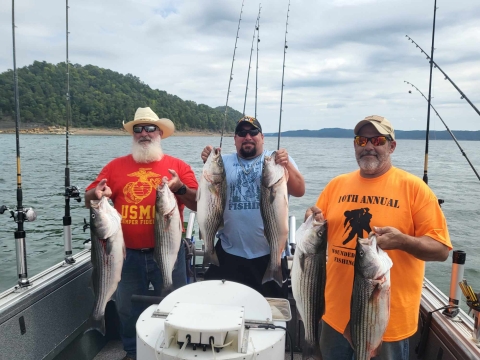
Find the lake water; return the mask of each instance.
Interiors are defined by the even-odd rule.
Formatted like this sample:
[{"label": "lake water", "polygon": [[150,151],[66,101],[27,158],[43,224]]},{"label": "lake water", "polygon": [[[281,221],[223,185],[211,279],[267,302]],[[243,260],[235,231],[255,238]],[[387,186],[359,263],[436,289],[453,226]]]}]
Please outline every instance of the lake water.
[{"label": "lake water", "polygon": [[[24,206],[36,208],[38,217],[35,222],[25,223],[28,273],[29,278],[64,259],[63,231],[64,201],[65,135],[20,135],[23,197]],[[447,219],[454,249],[467,251],[465,277],[476,291],[480,291],[480,242],[477,237],[480,215],[480,182],[453,141],[431,141],[429,148],[429,184],[438,197],[445,200],[442,207]],[[290,214],[296,216],[298,228],[306,208],[314,204],[320,192],[329,180],[336,175],[357,169],[351,139],[307,138],[285,138],[280,141],[282,145],[296,161],[306,181],[306,194],[301,198],[290,197]],[[89,231],[83,232],[84,217],[88,219],[89,211],[83,207],[83,193],[86,186],[95,178],[102,167],[113,158],[129,153],[131,140],[128,136],[84,136],[74,135],[69,137],[69,161],[72,185],[81,188],[82,204],[71,200],[72,232],[74,254],[84,248],[83,242],[89,238]],[[0,218],[0,292],[16,284],[17,276],[14,234],[17,226],[6,211]],[[14,209],[16,202],[16,164],[15,135],[1,134],[0,139],[1,143],[0,170],[0,204]],[[165,153],[181,158],[191,165],[198,178],[203,164],[200,158],[201,150],[207,145],[219,146],[220,137],[171,137],[162,142]],[[393,156],[393,164],[422,178],[425,145],[423,141],[411,140],[400,140]],[[445,293],[449,292],[451,265],[451,257],[443,263],[427,263],[426,276]],[[461,146],[478,172],[480,167],[480,142],[462,142]],[[233,138],[223,138],[223,153],[234,152]],[[265,148],[276,149],[277,139],[269,137],[265,139]],[[185,210],[185,220],[190,210]]]}]

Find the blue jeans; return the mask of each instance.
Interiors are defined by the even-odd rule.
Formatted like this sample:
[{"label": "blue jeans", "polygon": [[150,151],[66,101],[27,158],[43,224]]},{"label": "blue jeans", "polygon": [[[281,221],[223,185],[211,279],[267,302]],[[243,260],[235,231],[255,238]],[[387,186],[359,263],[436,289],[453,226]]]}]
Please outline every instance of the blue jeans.
[{"label": "blue jeans", "polygon": [[[139,316],[145,310],[148,305],[132,303],[131,298],[132,294],[141,295],[148,295],[148,291],[150,283],[154,286],[154,295],[160,296],[162,291],[163,281],[162,274],[153,257],[154,251],[144,252],[127,248],[120,281],[115,295],[116,305],[121,324],[120,333],[124,349],[131,358],[136,358],[136,330],[135,326]],[[186,272],[185,247],[182,241],[175,266],[172,273],[173,287],[176,289],[186,284]]]},{"label": "blue jeans", "polygon": [[[345,337],[323,321],[322,322],[320,341],[320,347],[323,360],[354,360],[354,351]],[[409,338],[394,342],[382,342],[380,354],[372,359],[375,360],[409,360]]]}]

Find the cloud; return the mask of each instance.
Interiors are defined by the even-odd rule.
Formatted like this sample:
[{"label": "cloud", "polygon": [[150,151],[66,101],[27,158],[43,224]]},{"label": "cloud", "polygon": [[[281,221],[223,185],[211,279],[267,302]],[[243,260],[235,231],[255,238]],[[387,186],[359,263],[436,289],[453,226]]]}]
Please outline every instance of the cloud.
[{"label": "cloud", "polygon": [[[430,49],[433,14],[433,3],[414,0],[291,0],[285,60],[282,125],[287,130],[330,127],[333,122],[338,127],[351,128],[358,119],[370,114],[379,114],[387,117],[401,130],[423,129],[422,120],[426,118],[426,102],[418,93],[408,94],[409,87],[403,81],[411,82],[428,94],[429,64],[421,52],[404,37],[408,33],[426,52]],[[181,0],[101,1],[69,1],[69,58],[72,63],[97,65],[124,74],[131,73],[153,88],[163,90],[182,98],[215,107],[225,104],[242,0]],[[480,3],[476,0],[458,0],[440,4],[437,11],[434,59],[475,104],[480,108],[480,64],[480,48],[475,46],[480,36]],[[262,2],[258,72],[258,91],[256,87],[256,50],[253,54],[246,106],[247,112],[253,113],[256,93],[258,104],[258,115],[266,132],[278,129],[288,0]],[[15,5],[17,67],[27,66],[35,60],[57,63],[65,61],[65,2],[58,0],[43,2],[25,0]],[[253,31],[258,12],[258,3],[245,1],[239,30],[228,105],[243,110]],[[432,92],[435,104],[441,115],[453,130],[479,130],[479,117],[436,68],[433,73]],[[0,72],[13,68],[11,10],[9,5],[0,7]]]},{"label": "cloud", "polygon": [[337,109],[346,107],[346,104],[336,103],[327,103],[327,108],[332,109]]}]

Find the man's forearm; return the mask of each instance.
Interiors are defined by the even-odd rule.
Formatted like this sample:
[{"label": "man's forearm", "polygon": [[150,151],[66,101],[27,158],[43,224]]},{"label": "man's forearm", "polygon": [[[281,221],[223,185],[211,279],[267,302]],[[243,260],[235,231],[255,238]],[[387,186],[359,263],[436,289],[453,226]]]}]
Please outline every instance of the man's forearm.
[{"label": "man's forearm", "polygon": [[427,236],[415,237],[404,234],[404,238],[403,245],[401,249],[411,254],[417,258],[424,261],[444,261],[448,258],[449,252],[449,248],[445,245]]},{"label": "man's forearm", "polygon": [[193,211],[196,211],[197,209],[196,194],[197,190],[196,189],[188,188],[187,186],[187,192],[183,195],[177,195],[178,197],[186,207]]},{"label": "man's forearm", "polygon": [[304,195],[305,191],[305,182],[303,177],[299,171],[294,166],[289,163],[287,167],[287,169],[289,173],[289,178],[287,184],[287,188],[290,195],[297,197],[301,197]]}]

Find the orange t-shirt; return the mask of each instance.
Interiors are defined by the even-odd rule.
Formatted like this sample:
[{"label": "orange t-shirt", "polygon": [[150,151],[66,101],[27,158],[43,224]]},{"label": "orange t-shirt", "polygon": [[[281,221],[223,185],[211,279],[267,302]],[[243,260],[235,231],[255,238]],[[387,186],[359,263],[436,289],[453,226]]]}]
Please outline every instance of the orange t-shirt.
[{"label": "orange t-shirt", "polygon": [[[342,334],[349,320],[351,295],[353,286],[355,249],[357,237],[366,238],[374,226],[380,227],[391,226],[406,234],[417,237],[426,235],[452,248],[444,215],[433,192],[421,179],[400,169],[393,167],[381,177],[369,179],[361,177],[359,170],[336,177],[328,184],[318,198],[316,206],[321,209],[328,222],[328,256],[325,298],[326,307],[323,320]],[[398,341],[409,337],[416,333],[424,274],[424,261],[418,259],[406,252],[398,250],[386,250],[394,264],[390,271],[391,281],[390,318],[383,341]]]},{"label": "orange t-shirt", "polygon": [[[165,154],[160,161],[148,163],[136,163],[131,155],[126,156],[117,158],[108,163],[101,171],[95,181],[88,186],[86,190],[92,189],[103,179],[107,179],[107,184],[112,190],[112,199],[115,209],[122,215],[122,227],[126,248],[138,249],[154,247],[154,224],[156,191],[157,185],[161,184],[164,175],[170,180],[172,176],[168,169],[176,171],[181,181],[189,188],[197,189],[198,185],[195,175],[190,166],[181,160]],[[178,197],[176,197],[182,221],[183,223],[183,215],[184,205]]]}]

